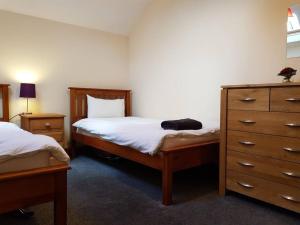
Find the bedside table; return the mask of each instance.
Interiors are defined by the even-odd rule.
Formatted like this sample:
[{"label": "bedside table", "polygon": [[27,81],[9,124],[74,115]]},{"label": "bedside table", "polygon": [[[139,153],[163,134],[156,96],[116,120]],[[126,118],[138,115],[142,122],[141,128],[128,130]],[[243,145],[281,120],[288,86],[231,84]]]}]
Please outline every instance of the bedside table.
[{"label": "bedside table", "polygon": [[44,114],[29,114],[21,115],[21,128],[35,134],[41,134],[49,136],[54,138],[63,148],[65,147],[64,126],[64,119],[65,115],[50,113]]}]

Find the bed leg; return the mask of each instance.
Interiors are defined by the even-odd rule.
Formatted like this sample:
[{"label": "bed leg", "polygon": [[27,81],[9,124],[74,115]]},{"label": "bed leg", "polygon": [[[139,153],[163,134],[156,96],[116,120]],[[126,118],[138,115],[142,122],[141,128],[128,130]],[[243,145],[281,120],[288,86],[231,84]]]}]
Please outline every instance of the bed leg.
[{"label": "bed leg", "polygon": [[65,171],[63,172],[57,173],[55,176],[55,188],[54,207],[54,225],[67,225],[67,172]]},{"label": "bed leg", "polygon": [[76,147],[76,142],[72,140],[71,140],[68,150],[68,154],[70,158],[72,158],[76,157],[77,153],[76,151],[77,149],[76,150],[77,145]]},{"label": "bed leg", "polygon": [[165,205],[171,205],[172,203],[172,184],[173,178],[172,161],[172,157],[168,154],[164,154],[163,157],[163,161],[162,180],[162,203]]}]

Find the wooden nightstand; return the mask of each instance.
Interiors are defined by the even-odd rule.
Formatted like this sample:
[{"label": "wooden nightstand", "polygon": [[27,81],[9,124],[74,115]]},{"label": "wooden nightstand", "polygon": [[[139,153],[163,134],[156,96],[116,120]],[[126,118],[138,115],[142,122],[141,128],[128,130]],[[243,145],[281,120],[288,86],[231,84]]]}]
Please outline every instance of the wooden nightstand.
[{"label": "wooden nightstand", "polygon": [[63,148],[65,147],[64,128],[64,119],[65,115],[50,113],[52,114],[49,113],[45,114],[33,114],[21,115],[21,128],[35,134],[41,134],[49,136],[54,138]]}]

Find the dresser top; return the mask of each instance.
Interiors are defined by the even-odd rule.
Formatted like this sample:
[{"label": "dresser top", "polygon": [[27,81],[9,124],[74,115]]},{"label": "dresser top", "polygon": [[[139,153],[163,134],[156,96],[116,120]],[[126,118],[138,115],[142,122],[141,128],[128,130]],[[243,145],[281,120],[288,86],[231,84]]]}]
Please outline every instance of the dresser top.
[{"label": "dresser top", "polygon": [[42,113],[38,114],[25,114],[21,115],[21,117],[34,119],[45,118],[58,118],[65,117],[65,115],[53,113]]},{"label": "dresser top", "polygon": [[288,83],[273,83],[257,84],[253,84],[235,85],[222,85],[221,88],[226,89],[244,88],[251,88],[272,87],[300,87],[300,82],[290,82]]}]

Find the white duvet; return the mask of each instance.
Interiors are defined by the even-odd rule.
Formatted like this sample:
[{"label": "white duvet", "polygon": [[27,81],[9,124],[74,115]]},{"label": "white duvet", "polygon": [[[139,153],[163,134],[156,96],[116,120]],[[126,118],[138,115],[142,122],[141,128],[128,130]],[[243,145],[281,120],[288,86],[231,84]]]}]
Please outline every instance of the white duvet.
[{"label": "white duvet", "polygon": [[69,158],[62,147],[52,138],[47,136],[41,135],[36,135],[21,129],[16,125],[12,123],[4,122],[0,122],[0,163],[14,158],[21,157],[26,157],[32,154],[35,154],[41,151],[48,151],[53,157],[59,161],[69,163]]},{"label": "white duvet", "polygon": [[114,143],[120,145],[124,146],[128,146],[137,150],[143,153],[147,153],[152,155],[156,153],[163,142],[164,138],[171,136],[195,136],[208,135],[213,134],[219,131],[219,125],[216,123],[208,122],[203,124],[203,128],[199,130],[187,130],[179,131],[169,130],[165,130],[161,128],[161,124],[162,120],[152,119],[148,119],[136,117],[121,117],[119,118],[88,118],[80,120],[73,124],[79,131],[84,131],[97,136]]}]

